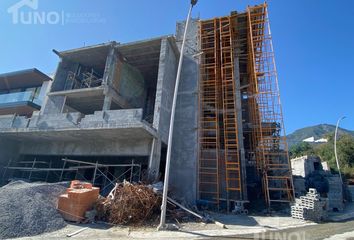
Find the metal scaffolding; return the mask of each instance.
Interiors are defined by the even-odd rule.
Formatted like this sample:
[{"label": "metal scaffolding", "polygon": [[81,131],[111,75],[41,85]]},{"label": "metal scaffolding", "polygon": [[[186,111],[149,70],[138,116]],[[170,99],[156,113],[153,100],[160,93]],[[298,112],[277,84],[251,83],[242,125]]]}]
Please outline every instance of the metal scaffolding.
[{"label": "metal scaffolding", "polygon": [[201,76],[199,87],[200,92],[199,97],[199,163],[198,173],[199,179],[198,190],[200,199],[205,199],[216,203],[219,207],[220,189],[219,169],[220,161],[220,148],[219,109],[219,89],[220,83],[218,55],[219,55],[218,32],[216,31],[218,23],[219,22],[215,19],[209,21],[201,22],[200,29],[200,43],[204,56],[200,64]]},{"label": "metal scaffolding", "polygon": [[[51,180],[59,181],[78,180],[76,179],[92,182],[93,185],[101,187],[101,192],[114,186],[116,182],[121,182],[127,178],[124,177],[128,176],[130,182],[136,181],[140,181],[142,173],[142,168],[141,164],[136,164],[133,159],[131,163],[123,164],[104,164],[97,162],[92,162],[76,160],[65,158],[62,159],[63,163],[62,167],[52,168],[52,159],[50,162],[44,161],[38,161],[35,157],[33,161],[24,161],[16,162],[17,166],[10,166],[11,162],[10,160],[5,170],[14,170],[22,173],[20,180],[26,178],[30,181],[43,181],[47,182],[49,179],[49,173],[52,173]],[[88,179],[79,171],[84,170],[93,169],[92,177]],[[117,176],[116,176],[109,172],[109,168],[119,168],[124,170]],[[33,173],[40,173],[42,172],[46,173],[45,178],[33,176]],[[75,174],[70,177],[64,177],[68,171]],[[96,182],[100,179],[104,181],[100,183]],[[8,179],[2,179],[5,183]],[[28,177],[24,174],[27,173]]]},{"label": "metal scaffolding", "polygon": [[[279,94],[277,78],[266,4],[262,4],[254,7],[248,7],[246,13],[233,13],[229,16],[200,21],[199,30],[200,49],[202,53],[200,57],[199,102],[199,136],[198,187],[199,199],[213,202],[220,206],[220,201],[226,201],[227,210],[230,210],[230,203],[244,202],[247,198],[246,165],[252,167],[255,161],[254,169],[258,172],[261,179],[264,198],[268,206],[273,202],[289,202],[293,200],[294,193],[289,161]],[[248,156],[245,160],[245,151]]]},{"label": "metal scaffolding", "polygon": [[236,106],[235,98],[234,64],[232,31],[230,21],[230,17],[224,17],[200,22],[200,45],[203,55],[200,65],[200,82],[199,87],[200,91],[199,100],[199,186],[199,198],[220,204],[220,200],[226,200],[228,210],[231,201],[242,200],[241,194],[242,190],[238,141]]},{"label": "metal scaffolding", "polygon": [[247,11],[248,23],[249,72],[250,76],[250,84],[249,88],[252,129],[253,143],[257,167],[262,177],[264,194],[266,202],[269,206],[274,202],[289,202],[293,200],[294,195],[292,178],[285,135],[282,111],[279,92],[271,35],[266,3],[253,7],[248,7]]},{"label": "metal scaffolding", "polygon": [[241,172],[239,152],[239,146],[236,110],[236,99],[235,95],[236,91],[235,86],[234,65],[233,42],[231,32],[231,22],[230,17],[220,18],[220,24],[219,28],[220,34],[221,72],[222,102],[223,107],[222,109],[224,137],[224,151],[227,199],[234,200],[241,200]]}]

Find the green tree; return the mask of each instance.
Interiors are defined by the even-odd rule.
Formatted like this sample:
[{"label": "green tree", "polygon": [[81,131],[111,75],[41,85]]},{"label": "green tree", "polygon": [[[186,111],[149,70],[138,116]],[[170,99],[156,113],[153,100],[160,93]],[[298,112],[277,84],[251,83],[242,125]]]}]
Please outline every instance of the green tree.
[{"label": "green tree", "polygon": [[[347,177],[354,177],[354,138],[350,135],[346,134],[342,134],[337,140],[337,148],[338,158],[341,170]],[[316,155],[320,156],[322,161],[327,161],[332,170],[337,172],[337,168],[336,163],[334,151],[334,133],[330,135],[332,136],[327,138],[329,141],[314,148],[314,150]]]},{"label": "green tree", "polygon": [[339,139],[337,147],[338,158],[342,161],[342,164],[346,167],[354,167],[354,139],[352,136],[348,135],[345,135]]},{"label": "green tree", "polygon": [[290,157],[293,158],[302,156],[307,155],[312,155],[314,154],[314,150],[311,144],[307,142],[300,142],[300,143],[293,145],[289,150]]}]

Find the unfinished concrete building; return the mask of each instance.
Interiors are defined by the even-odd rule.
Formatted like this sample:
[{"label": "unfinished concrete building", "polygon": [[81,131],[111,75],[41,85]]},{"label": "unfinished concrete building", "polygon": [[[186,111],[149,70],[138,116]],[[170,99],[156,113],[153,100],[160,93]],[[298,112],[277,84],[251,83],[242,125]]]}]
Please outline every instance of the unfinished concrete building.
[{"label": "unfinished concrete building", "polygon": [[[215,209],[231,210],[245,202],[254,202],[261,198],[268,206],[276,202],[290,202],[293,198],[293,186],[285,136],[266,4],[250,7],[243,13],[232,12],[230,16],[206,20],[192,19],[187,34],[187,47],[184,57],[175,116],[170,178],[170,189],[175,198],[194,204],[205,204]],[[121,176],[135,180],[145,177],[155,181],[163,175],[171,108],[180,47],[185,23],[180,21],[177,25],[176,35],[123,44],[114,42],[66,51],[53,51],[61,58],[51,88],[40,112],[34,112],[31,118],[20,116],[8,116],[16,119],[17,126],[1,124],[0,135],[6,147],[0,149],[0,161],[4,167],[8,163],[4,176],[8,177],[13,173],[18,177],[26,177],[32,180],[38,178],[55,181],[66,179],[83,178],[90,180],[99,186],[108,186]]]},{"label": "unfinished concrete building", "polygon": [[[7,116],[7,119],[15,119],[16,127],[11,122],[5,123],[6,118],[1,119],[1,137],[15,142],[2,143],[16,149],[2,161],[5,165],[12,160],[7,169],[8,174],[12,169],[15,177],[33,180],[50,180],[54,181],[77,178],[81,178],[95,182],[99,185],[107,180],[99,175],[109,176],[108,180],[114,181],[131,167],[130,178],[136,177],[140,178],[145,173],[144,177],[155,180],[159,177],[160,157],[164,152],[168,135],[171,101],[176,74],[178,49],[173,36],[168,36],[133,43],[121,44],[114,42],[66,51],[53,51],[61,58],[50,90],[40,111],[34,113],[31,117],[23,116]],[[6,152],[6,147],[1,149]]]}]

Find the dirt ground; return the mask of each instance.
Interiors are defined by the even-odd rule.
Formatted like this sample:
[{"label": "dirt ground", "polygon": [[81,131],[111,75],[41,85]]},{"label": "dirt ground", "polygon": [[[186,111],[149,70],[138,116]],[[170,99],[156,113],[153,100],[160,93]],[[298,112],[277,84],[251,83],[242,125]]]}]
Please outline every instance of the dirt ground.
[{"label": "dirt ground", "polygon": [[264,239],[294,239],[298,240],[311,239],[323,239],[327,238],[331,240],[340,239],[354,239],[354,204],[350,204],[344,212],[330,214],[330,222],[320,224],[296,219],[286,216],[260,216],[230,215],[216,214],[211,217],[225,224],[228,229],[224,229],[217,225],[192,222],[179,224],[180,229],[176,231],[158,231],[152,222],[150,227],[127,227],[111,226],[104,223],[86,224],[70,224],[61,230],[32,237],[18,238],[22,240],[35,239],[64,239],[67,235],[85,227],[89,228],[72,237],[76,239],[94,240],[99,239],[154,239],[158,240],[169,239]]}]

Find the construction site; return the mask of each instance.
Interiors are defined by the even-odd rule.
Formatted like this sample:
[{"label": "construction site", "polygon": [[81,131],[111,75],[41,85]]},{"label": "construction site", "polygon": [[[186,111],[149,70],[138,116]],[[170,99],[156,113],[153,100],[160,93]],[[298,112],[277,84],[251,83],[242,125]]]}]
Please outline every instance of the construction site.
[{"label": "construction site", "polygon": [[[211,222],[227,227],[212,214],[224,214],[230,218],[240,219],[248,214],[268,214],[283,213],[290,218],[291,205],[297,203],[297,209],[303,211],[295,197],[292,168],[288,152],[267,3],[249,6],[242,12],[232,11],[229,15],[210,19],[190,19],[176,23],[176,34],[126,43],[112,41],[96,45],[66,50],[52,50],[58,58],[56,73],[50,77],[36,69],[0,74],[0,184],[5,185],[0,192],[14,194],[15,189],[22,189],[17,181],[27,184],[45,184],[27,186],[48,191],[54,185],[57,212],[68,222],[103,221],[120,225],[132,223],[154,223],[160,210],[162,192],[168,167],[168,220],[173,222],[179,216],[192,213],[190,221],[205,221],[204,211],[212,215]],[[320,213],[314,216],[315,221],[323,221],[325,205],[314,188],[307,193],[305,188],[302,196],[311,198]],[[24,237],[57,230],[62,228],[53,224],[51,229],[17,235],[0,228],[0,238]],[[290,225],[303,225],[306,218],[299,215]],[[174,125],[172,142],[168,141],[170,124]],[[174,111],[174,92],[176,87],[178,92]],[[187,40],[186,50],[181,51],[185,36]],[[183,63],[179,70],[179,59],[182,53]],[[31,195],[35,189],[22,193]],[[62,182],[72,182],[69,187]],[[140,203],[135,203],[134,199],[140,199]],[[66,225],[60,219],[60,226]],[[180,76],[180,84],[175,83]]]}]

